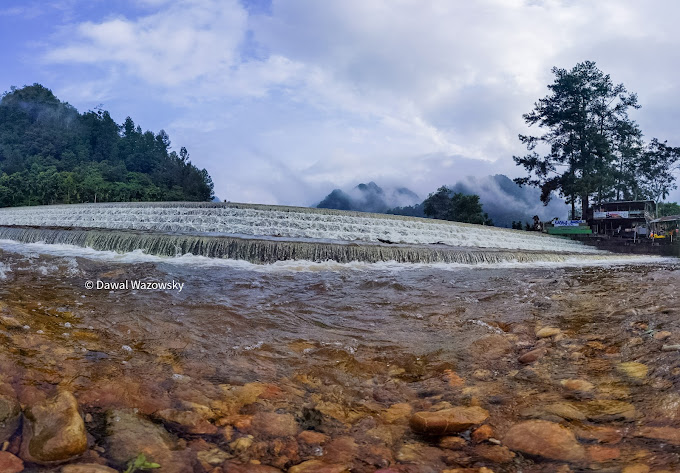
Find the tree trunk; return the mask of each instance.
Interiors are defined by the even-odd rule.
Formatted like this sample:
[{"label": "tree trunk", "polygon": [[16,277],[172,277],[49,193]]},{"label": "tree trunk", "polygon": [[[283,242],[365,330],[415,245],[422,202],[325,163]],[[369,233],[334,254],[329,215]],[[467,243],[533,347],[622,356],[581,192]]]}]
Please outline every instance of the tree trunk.
[{"label": "tree trunk", "polygon": [[587,217],[587,213],[589,205],[589,195],[586,193],[581,196],[582,208],[582,214],[581,218],[585,220]]}]

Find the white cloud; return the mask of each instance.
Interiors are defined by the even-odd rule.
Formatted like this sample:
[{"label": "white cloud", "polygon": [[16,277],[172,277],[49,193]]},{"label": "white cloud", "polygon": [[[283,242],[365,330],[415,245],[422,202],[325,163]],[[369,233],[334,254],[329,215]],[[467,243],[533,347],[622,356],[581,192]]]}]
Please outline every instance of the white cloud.
[{"label": "white cloud", "polygon": [[[368,179],[411,186],[422,195],[464,173],[503,172],[519,174],[510,157],[523,151],[516,136],[526,128],[520,116],[547,92],[551,66],[570,67],[577,62],[592,58],[617,81],[638,92],[644,108],[635,115],[646,132],[680,144],[676,130],[679,91],[672,57],[680,42],[674,23],[680,5],[670,1],[640,3],[634,1],[484,0],[469,2],[401,0],[348,1],[274,0],[269,14],[250,14],[235,0],[144,0],[146,13],[138,17],[120,16],[73,25],[43,57],[48,64],[86,66],[105,71],[106,80],[83,77],[84,89],[92,97],[100,80],[106,89],[152,101],[175,104],[174,115],[158,115],[156,124],[147,122],[144,127],[165,128],[176,142],[188,145],[196,162],[213,173],[219,197],[306,205],[333,187],[346,187]],[[480,160],[476,167],[452,155]]]}]

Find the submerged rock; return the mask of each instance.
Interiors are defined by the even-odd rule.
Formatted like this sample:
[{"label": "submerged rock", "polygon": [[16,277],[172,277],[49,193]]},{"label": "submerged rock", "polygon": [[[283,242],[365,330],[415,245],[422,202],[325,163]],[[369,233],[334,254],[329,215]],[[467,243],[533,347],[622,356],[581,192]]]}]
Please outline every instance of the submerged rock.
[{"label": "submerged rock", "polygon": [[349,469],[345,465],[335,464],[331,464],[318,460],[309,460],[288,469],[288,473],[349,473]]},{"label": "submerged rock", "polygon": [[523,364],[529,364],[534,362],[541,358],[547,354],[547,349],[543,347],[540,347],[525,353],[518,358],[518,361]]},{"label": "submerged rock", "polygon": [[8,394],[0,394],[0,443],[1,443],[9,439],[16,431],[19,426],[21,418],[21,410],[16,396]]},{"label": "submerged rock", "polygon": [[112,410],[107,416],[107,427],[108,435],[106,439],[107,455],[114,465],[122,468],[132,459],[136,458],[140,453],[144,454],[148,461],[160,464],[161,468],[153,471],[160,473],[182,473],[188,471],[193,471],[192,462],[185,452],[177,450],[177,443],[175,438],[161,426],[139,416],[131,410]]},{"label": "submerged rock", "polygon": [[489,413],[481,407],[473,406],[475,407],[455,407],[434,412],[419,412],[414,414],[410,420],[410,427],[414,432],[430,435],[445,435],[464,431],[475,425],[481,424],[488,418]]},{"label": "submerged rock", "polygon": [[258,435],[263,435],[273,437],[294,437],[301,430],[293,415],[289,414],[279,414],[271,412],[259,412],[253,416],[251,423],[251,429],[253,434]]},{"label": "submerged rock", "polygon": [[648,372],[648,367],[644,364],[637,362],[626,362],[620,363],[616,366],[617,371],[625,376],[629,379],[633,381],[640,382],[644,380],[647,376]]},{"label": "submerged rock", "polygon": [[274,467],[263,465],[248,463],[250,464],[244,464],[232,462],[226,462],[221,466],[221,470],[225,473],[281,473],[280,469]]},{"label": "submerged rock", "polygon": [[22,435],[21,456],[24,460],[40,464],[54,464],[68,461],[84,453],[87,448],[87,439],[85,426],[82,418],[78,410],[78,404],[74,396],[69,392],[63,391],[52,398],[36,404],[26,409]]},{"label": "submerged rock", "polygon": [[18,473],[24,470],[24,465],[22,460],[11,453],[4,451],[0,451],[0,472],[5,473]]},{"label": "submerged rock", "polygon": [[61,469],[61,473],[119,473],[115,469],[102,465],[94,463],[90,463],[88,464],[76,464],[66,465]]},{"label": "submerged rock", "polygon": [[185,411],[173,409],[165,409],[155,413],[155,416],[167,423],[172,427],[186,432],[192,434],[201,434],[212,435],[218,432],[217,427],[209,422],[200,414],[194,411]]},{"label": "submerged rock", "polygon": [[630,421],[635,420],[637,416],[636,408],[631,404],[623,401],[611,400],[595,400],[576,403],[572,405],[584,413],[588,420],[596,422],[605,422],[621,420]]},{"label": "submerged rock", "polygon": [[566,379],[561,381],[560,382],[561,386],[568,392],[572,394],[582,395],[591,393],[595,388],[593,384],[585,380],[581,379]]},{"label": "submerged rock", "polygon": [[504,444],[510,449],[552,460],[575,462],[583,461],[587,456],[584,447],[580,445],[571,431],[559,424],[541,420],[532,420],[516,424],[510,428],[503,440]]},{"label": "submerged rock", "polygon": [[634,434],[638,437],[640,437],[662,441],[673,445],[680,446],[680,429],[672,427],[642,427]]},{"label": "submerged rock", "polygon": [[536,334],[537,338],[548,338],[557,335],[561,333],[561,329],[554,327],[544,327],[536,331]]}]

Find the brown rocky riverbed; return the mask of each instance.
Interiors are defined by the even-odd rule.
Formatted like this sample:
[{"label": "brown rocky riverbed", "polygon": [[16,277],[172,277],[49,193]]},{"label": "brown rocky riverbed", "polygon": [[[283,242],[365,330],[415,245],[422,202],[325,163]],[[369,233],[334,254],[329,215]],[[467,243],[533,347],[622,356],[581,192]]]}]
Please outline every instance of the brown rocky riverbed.
[{"label": "brown rocky riverbed", "polygon": [[[439,472],[671,472],[680,470],[680,311],[676,294],[680,285],[680,266],[669,262],[607,267],[437,267],[310,265],[264,266],[215,264],[199,259],[182,264],[98,256],[51,255],[7,245],[0,252],[0,471],[85,473],[124,471],[141,453],[162,472],[420,473]],[[176,280],[185,284],[183,290],[86,289],[85,281]]]}]

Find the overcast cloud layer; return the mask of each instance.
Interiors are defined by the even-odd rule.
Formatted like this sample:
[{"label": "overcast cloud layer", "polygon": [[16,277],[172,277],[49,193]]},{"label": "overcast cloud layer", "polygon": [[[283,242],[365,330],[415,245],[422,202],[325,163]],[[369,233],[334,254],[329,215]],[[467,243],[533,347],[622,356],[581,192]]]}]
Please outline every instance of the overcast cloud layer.
[{"label": "overcast cloud layer", "polygon": [[[672,1],[552,1],[492,0],[466,1],[376,0],[240,2],[236,0],[57,1],[32,3],[12,0],[0,5],[0,38],[4,44],[0,88],[40,82],[82,111],[101,104],[121,123],[128,114],[145,129],[166,129],[176,147],[187,146],[194,164],[207,168],[214,180],[216,194],[223,200],[302,205],[314,204],[335,187],[347,188],[372,180],[382,186],[403,185],[422,195],[467,176],[505,173],[513,178],[523,174],[511,157],[524,152],[516,135],[526,131],[521,117],[547,90],[552,66],[569,68],[583,60],[595,60],[600,68],[638,94],[642,109],[633,113],[648,139],[654,136],[680,146],[680,93],[677,79],[680,42],[677,25],[680,4]],[[676,191],[670,200],[680,200]]]}]

